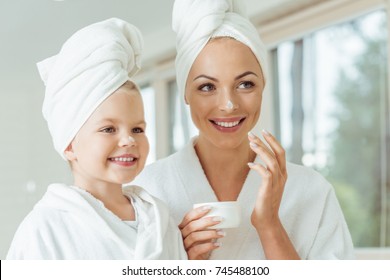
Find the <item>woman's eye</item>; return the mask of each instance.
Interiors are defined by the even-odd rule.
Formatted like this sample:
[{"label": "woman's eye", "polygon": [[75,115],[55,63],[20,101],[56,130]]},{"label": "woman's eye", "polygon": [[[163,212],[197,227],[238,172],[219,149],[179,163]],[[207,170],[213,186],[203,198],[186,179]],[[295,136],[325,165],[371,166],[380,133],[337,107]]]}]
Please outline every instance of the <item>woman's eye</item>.
[{"label": "woman's eye", "polygon": [[138,128],[133,128],[132,131],[134,133],[143,133],[144,131],[144,129],[137,127]]},{"label": "woman's eye", "polygon": [[108,128],[104,128],[100,131],[102,132],[107,133],[114,133],[115,132],[115,128],[113,127],[106,127]]},{"label": "woman's eye", "polygon": [[238,88],[243,89],[248,89],[254,87],[254,83],[252,82],[246,81],[241,83],[240,83],[238,87]]},{"label": "woman's eye", "polygon": [[201,91],[205,92],[209,92],[215,90],[215,86],[212,84],[205,84],[201,85],[198,89]]}]

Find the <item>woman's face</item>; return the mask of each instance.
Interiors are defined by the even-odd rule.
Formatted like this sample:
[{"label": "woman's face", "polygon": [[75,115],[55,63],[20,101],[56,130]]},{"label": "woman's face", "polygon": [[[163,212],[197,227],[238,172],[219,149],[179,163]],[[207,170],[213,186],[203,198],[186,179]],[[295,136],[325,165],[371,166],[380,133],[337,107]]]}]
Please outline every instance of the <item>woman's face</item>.
[{"label": "woman's face", "polygon": [[199,141],[206,141],[218,147],[227,149],[236,148],[247,140],[247,134],[257,123],[261,110],[262,94],[264,87],[264,80],[259,63],[249,47],[236,40],[228,38],[218,38],[210,41],[198,55],[189,73],[186,85],[186,93],[185,98],[190,107],[192,119],[199,130]]}]

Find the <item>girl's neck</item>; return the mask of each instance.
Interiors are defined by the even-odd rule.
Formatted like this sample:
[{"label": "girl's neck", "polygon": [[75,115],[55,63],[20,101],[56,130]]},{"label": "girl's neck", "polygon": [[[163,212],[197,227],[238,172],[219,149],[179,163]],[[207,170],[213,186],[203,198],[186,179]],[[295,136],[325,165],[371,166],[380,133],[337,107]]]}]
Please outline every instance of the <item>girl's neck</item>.
[{"label": "girl's neck", "polygon": [[116,215],[123,220],[135,220],[135,213],[132,205],[128,198],[123,194],[122,188],[122,184],[110,184],[103,182],[91,182],[84,180],[79,177],[75,176],[75,180],[74,185],[78,187],[83,189],[88,192],[97,199],[101,201],[107,209],[108,209]]},{"label": "girl's neck", "polygon": [[102,202],[109,201],[121,200],[123,196],[122,187],[120,184],[111,184],[104,182],[92,181],[81,177],[75,174],[74,185],[87,191],[96,198],[102,201]]}]

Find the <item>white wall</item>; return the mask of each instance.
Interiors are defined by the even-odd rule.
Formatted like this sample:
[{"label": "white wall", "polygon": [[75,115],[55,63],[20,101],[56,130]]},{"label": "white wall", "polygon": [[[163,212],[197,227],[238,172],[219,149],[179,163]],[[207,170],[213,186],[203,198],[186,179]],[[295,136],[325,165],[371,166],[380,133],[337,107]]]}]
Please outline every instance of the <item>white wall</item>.
[{"label": "white wall", "polygon": [[56,153],[52,147],[51,139],[41,113],[41,106],[43,98],[43,86],[39,85],[39,77],[33,77],[27,78],[21,74],[18,80],[2,80],[0,96],[0,126],[1,130],[0,161],[0,220],[1,224],[0,231],[0,258],[4,258],[13,235],[17,226],[45,191],[48,184],[52,182],[70,182],[70,175],[67,165]]}]

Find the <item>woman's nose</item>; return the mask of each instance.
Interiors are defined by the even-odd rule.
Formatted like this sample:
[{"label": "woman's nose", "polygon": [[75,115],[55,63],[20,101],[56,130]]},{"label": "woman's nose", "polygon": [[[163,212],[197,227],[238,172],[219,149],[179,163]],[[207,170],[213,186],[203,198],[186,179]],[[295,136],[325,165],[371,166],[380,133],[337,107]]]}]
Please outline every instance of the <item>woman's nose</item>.
[{"label": "woman's nose", "polygon": [[129,147],[133,146],[136,146],[136,141],[133,137],[128,135],[124,135],[123,138],[122,136],[119,142],[119,146],[122,147],[131,146]]},{"label": "woman's nose", "polygon": [[235,101],[233,97],[233,94],[229,92],[224,92],[220,97],[218,103],[219,101],[219,108],[222,112],[223,111],[230,113],[234,111],[238,108],[238,104]]}]

